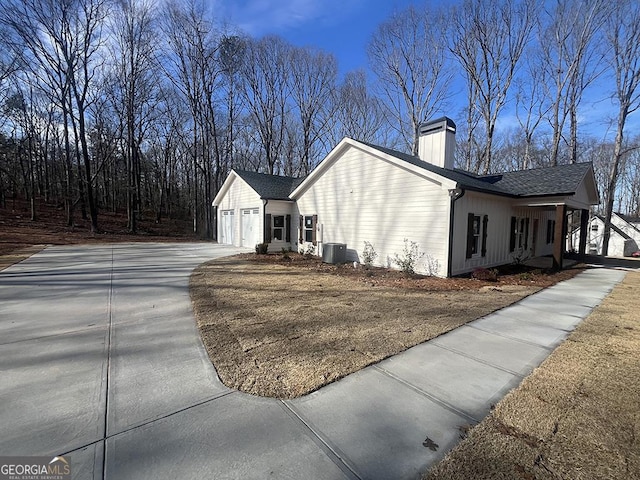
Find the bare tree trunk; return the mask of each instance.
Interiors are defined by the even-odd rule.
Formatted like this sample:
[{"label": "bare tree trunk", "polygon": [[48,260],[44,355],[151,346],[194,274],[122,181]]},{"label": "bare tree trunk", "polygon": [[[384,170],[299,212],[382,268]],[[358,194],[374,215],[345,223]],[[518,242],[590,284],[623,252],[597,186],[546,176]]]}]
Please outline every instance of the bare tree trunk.
[{"label": "bare tree trunk", "polygon": [[637,2],[628,0],[616,3],[614,10],[608,19],[607,40],[611,48],[609,61],[616,76],[616,87],[615,96],[619,105],[616,135],[613,156],[610,168],[606,193],[605,222],[602,251],[603,256],[607,256],[610,238],[611,222],[621,163],[624,155],[624,131],[628,115],[640,108],[640,93],[638,92],[640,84],[640,6]]}]

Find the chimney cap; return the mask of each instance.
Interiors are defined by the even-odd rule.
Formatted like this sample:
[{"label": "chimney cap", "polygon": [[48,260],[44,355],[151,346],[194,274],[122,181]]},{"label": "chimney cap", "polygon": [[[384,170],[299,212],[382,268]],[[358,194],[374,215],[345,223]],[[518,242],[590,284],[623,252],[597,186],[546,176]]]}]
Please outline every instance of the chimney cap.
[{"label": "chimney cap", "polygon": [[451,129],[455,132],[456,130],[456,125],[454,121],[448,117],[445,116],[423,123],[419,126],[419,134],[421,135],[437,131],[443,126],[446,128]]}]

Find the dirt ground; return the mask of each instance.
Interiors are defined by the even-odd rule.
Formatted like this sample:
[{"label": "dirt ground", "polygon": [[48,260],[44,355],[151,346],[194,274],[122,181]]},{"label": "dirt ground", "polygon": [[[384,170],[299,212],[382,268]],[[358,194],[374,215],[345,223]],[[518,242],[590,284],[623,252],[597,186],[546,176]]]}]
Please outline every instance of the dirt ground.
[{"label": "dirt ground", "polygon": [[640,272],[629,273],[613,291],[547,360],[501,401],[487,418],[470,431],[469,435],[423,478],[427,480],[506,479],[544,480],[549,479],[596,480],[640,479],[640,318],[637,313],[640,309]]},{"label": "dirt ground", "polygon": [[551,284],[574,275],[580,270],[568,270],[554,274],[527,272],[501,276],[496,283],[467,278],[445,279],[415,276],[408,277],[400,272],[378,268],[367,270],[347,265],[339,266],[322,264],[318,259],[308,259],[296,254],[259,256],[247,254],[200,265],[191,276],[191,295],[198,326],[208,353],[221,379],[227,386],[256,395],[283,398],[298,397],[381,360],[510,304]]},{"label": "dirt ground", "polygon": [[91,233],[89,221],[81,218],[80,210],[76,212],[74,226],[67,228],[63,206],[38,201],[36,221],[30,220],[30,212],[28,203],[22,200],[8,200],[5,208],[0,208],[0,270],[33,254],[48,245],[150,241],[158,242],[169,241],[197,241],[196,237],[189,232],[190,222],[186,219],[163,219],[158,225],[148,216],[139,222],[139,233],[135,235],[126,232],[127,218],[123,213],[101,212],[98,218],[100,233]]}]

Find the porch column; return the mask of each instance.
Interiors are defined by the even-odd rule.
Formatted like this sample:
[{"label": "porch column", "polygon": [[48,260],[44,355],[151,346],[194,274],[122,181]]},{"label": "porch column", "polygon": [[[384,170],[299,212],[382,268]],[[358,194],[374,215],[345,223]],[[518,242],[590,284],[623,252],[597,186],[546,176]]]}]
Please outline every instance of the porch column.
[{"label": "porch column", "polygon": [[589,210],[582,209],[580,215],[580,229],[579,248],[579,252],[578,250],[579,255],[586,255],[586,248],[588,229]]},{"label": "porch column", "polygon": [[565,237],[567,219],[566,216],[566,205],[556,205],[556,212],[554,236],[553,259],[553,268],[559,270],[563,268],[563,256],[565,249],[566,238]]}]

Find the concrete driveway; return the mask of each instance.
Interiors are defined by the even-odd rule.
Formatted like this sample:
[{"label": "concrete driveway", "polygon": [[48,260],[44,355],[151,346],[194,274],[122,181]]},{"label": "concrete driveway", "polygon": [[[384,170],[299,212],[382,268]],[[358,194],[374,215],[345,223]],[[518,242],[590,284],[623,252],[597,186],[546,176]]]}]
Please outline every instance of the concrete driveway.
[{"label": "concrete driveway", "polygon": [[256,478],[370,479],[415,478],[459,441],[459,427],[479,421],[500,398],[540,363],[624,276],[624,272],[598,268],[477,321],[350,376],[301,399],[287,401],[259,398],[233,391],[221,384],[200,340],[190,306],[188,279],[193,267],[207,260],[236,253],[236,249],[208,244],[119,244],[99,246],[52,247],[0,273],[0,455],[64,455],[71,460],[74,479],[148,479]]},{"label": "concrete driveway", "polygon": [[[251,397],[230,390],[220,383],[200,340],[192,313],[188,288],[189,274],[196,265],[210,259],[237,253],[237,249],[207,244],[131,244],[119,245],[52,247],[0,273],[0,455],[69,455],[75,479],[174,478],[243,478],[290,477],[344,478],[339,469],[312,440],[279,402]],[[291,445],[298,451],[291,456]]]}]

